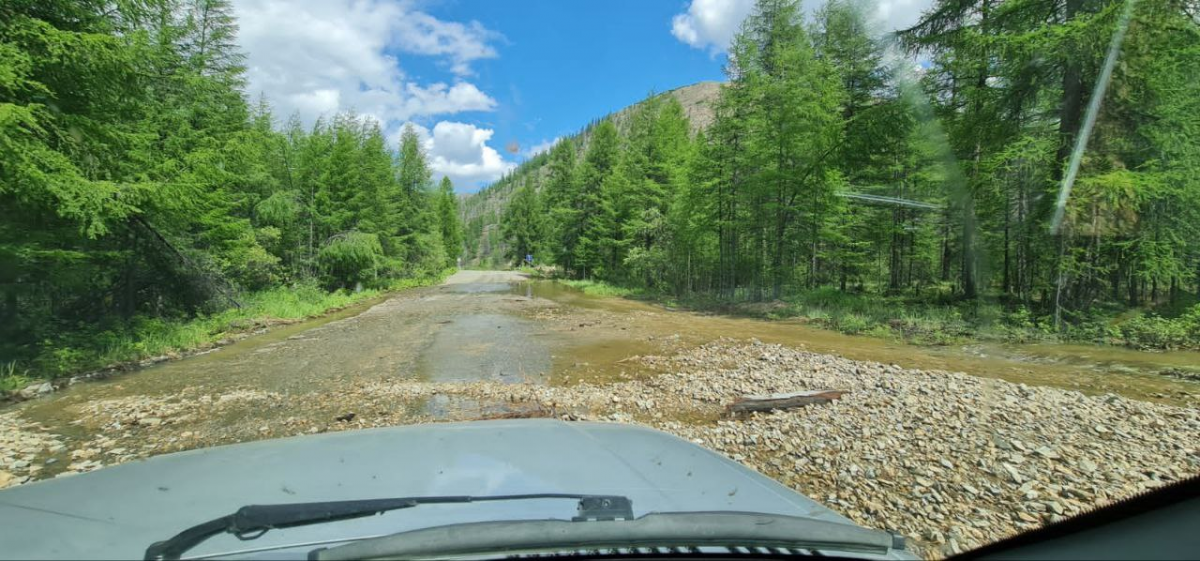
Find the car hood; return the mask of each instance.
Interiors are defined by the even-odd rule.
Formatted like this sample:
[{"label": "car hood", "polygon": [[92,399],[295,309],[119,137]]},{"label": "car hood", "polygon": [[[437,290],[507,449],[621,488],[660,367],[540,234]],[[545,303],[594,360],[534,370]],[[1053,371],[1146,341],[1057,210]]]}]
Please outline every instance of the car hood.
[{"label": "car hood", "polygon": [[[635,514],[676,511],[750,511],[806,517],[850,524],[849,520],[757,473],[709,450],[659,431],[626,425],[535,420],[509,420],[420,425],[342,432],[246,443],[177,453],[0,491],[0,556],[15,558],[141,558],[147,546],[193,525],[225,515],[245,505],[431,495],[486,495],[531,493],[574,493],[624,495],[632,500]],[[532,501],[421,506],[367,518],[270,532],[253,542],[240,542],[232,535],[217,536],[188,553],[192,556],[303,542],[317,542],[390,533],[452,523],[541,518],[569,518],[577,507],[572,501]]]}]

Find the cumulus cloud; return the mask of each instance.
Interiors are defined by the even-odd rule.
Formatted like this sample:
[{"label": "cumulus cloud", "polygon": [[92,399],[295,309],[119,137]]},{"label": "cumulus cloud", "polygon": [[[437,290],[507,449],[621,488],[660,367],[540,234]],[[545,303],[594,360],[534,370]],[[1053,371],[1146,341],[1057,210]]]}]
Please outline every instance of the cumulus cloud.
[{"label": "cumulus cloud", "polygon": [[[675,15],[672,20],[671,32],[679,41],[699,49],[707,49],[714,54],[726,50],[739,29],[742,22],[752,11],[755,0],[692,0],[686,12]],[[930,7],[932,0],[876,0],[869,9],[870,18],[880,31],[885,32],[906,28],[916,23],[922,12]],[[805,3],[805,9],[816,10],[823,2]]]},{"label": "cumulus cloud", "polygon": [[463,23],[442,21],[422,12],[411,12],[397,23],[397,46],[409,52],[425,55],[437,55],[449,57],[451,64],[450,69],[457,75],[468,75],[472,73],[469,66],[470,62],[478,59],[495,58],[497,53],[486,41],[492,38],[499,38],[498,34],[487,29],[478,22]]},{"label": "cumulus cloud", "polygon": [[753,8],[754,0],[692,0],[687,12],[675,15],[672,21],[672,34],[681,41],[695,48],[708,49],[715,53],[725,50],[740,27],[741,23]]},{"label": "cumulus cloud", "polygon": [[[470,74],[470,62],[497,56],[487,41],[496,36],[477,22],[463,23],[441,21],[412,7],[408,2],[381,0],[236,0],[235,9],[239,24],[239,42],[247,57],[247,91],[252,97],[263,93],[282,116],[297,112],[307,122],[339,110],[353,109],[387,122],[466,111],[485,111],[495,109],[496,101],[462,78]],[[457,77],[454,83],[441,82],[419,84],[406,79],[395,52],[442,58]]]},{"label": "cumulus cloud", "polygon": [[[494,111],[498,103],[466,78],[472,74],[470,63],[498,56],[489,41],[502,38],[477,22],[446,22],[419,10],[409,0],[235,0],[235,10],[239,20],[239,42],[247,57],[247,91],[251,96],[264,95],[282,117],[298,113],[305,124],[346,109],[380,122],[396,147],[406,121],[472,111]],[[431,129],[415,124],[437,179],[448,175],[459,189],[469,189],[494,180],[516,165],[488,145],[494,131],[468,124],[442,120]],[[452,75],[451,80],[420,83],[406,76],[397,57],[407,55],[436,57]]]},{"label": "cumulus cloud", "polygon": [[[504,159],[497,150],[488,145],[494,133],[492,129],[482,128],[472,124],[448,121],[440,121],[431,129],[409,122],[422,141],[422,145],[434,174],[434,180],[439,182],[442,176],[449,177],[458,191],[470,191],[496,180],[516,166],[513,162]],[[399,127],[391,136],[398,140],[403,129]]]}]

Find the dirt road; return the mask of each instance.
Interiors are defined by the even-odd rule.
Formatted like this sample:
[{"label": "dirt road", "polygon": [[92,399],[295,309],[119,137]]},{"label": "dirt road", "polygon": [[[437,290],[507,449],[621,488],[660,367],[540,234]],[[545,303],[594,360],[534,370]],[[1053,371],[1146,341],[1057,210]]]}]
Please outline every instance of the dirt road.
[{"label": "dirt road", "polygon": [[[0,439],[0,469],[11,473],[15,481],[43,478],[171,451],[263,438],[352,427],[473,416],[512,410],[511,404],[456,400],[440,396],[372,403],[367,411],[360,390],[373,384],[403,381],[416,383],[497,382],[559,383],[571,377],[621,375],[623,358],[669,348],[671,341],[621,326],[619,313],[560,304],[534,295],[526,277],[514,272],[460,271],[440,286],[405,291],[363,310],[350,310],[332,317],[281,327],[209,352],[100,381],[80,384],[0,412],[5,435],[26,434],[10,443]],[[47,452],[38,447],[43,440],[57,442]]]},{"label": "dirt road", "polygon": [[[461,271],[442,285],[404,292],[364,309],[348,310],[328,318],[278,328],[210,352],[66,390],[0,411],[0,487],[83,471],[175,451],[257,439],[394,424],[526,415],[642,423],[692,439],[744,462],[864,524],[903,531],[933,556],[951,553],[1200,471],[1200,453],[1190,435],[1200,432],[1199,385],[1145,373],[1113,372],[1110,364],[1190,362],[1192,355],[1131,356],[1109,351],[1088,368],[1064,361],[984,357],[976,350],[933,350],[814,329],[799,324],[696,315],[622,299],[588,297],[553,283],[532,282],[517,273]],[[723,406],[739,396],[820,388],[851,391],[835,404],[741,419],[724,418]]]}]

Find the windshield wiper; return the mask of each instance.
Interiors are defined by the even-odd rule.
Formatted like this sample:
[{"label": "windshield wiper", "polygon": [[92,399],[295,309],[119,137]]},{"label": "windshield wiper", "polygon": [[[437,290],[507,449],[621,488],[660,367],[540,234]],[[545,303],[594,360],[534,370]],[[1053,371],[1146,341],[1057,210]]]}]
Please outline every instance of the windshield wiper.
[{"label": "windshield wiper", "polygon": [[245,506],[234,513],[188,528],[167,540],[154,543],[147,548],[144,558],[148,560],[180,559],[183,554],[209,538],[222,533],[230,533],[243,540],[256,539],[272,529],[286,528],[359,518],[426,504],[438,504],[547,499],[569,499],[580,500],[576,520],[611,520],[617,518],[632,519],[632,508],[630,499],[620,496],[549,493],[483,496],[444,496],[410,497]]},{"label": "windshield wiper", "polygon": [[845,554],[891,555],[896,558],[917,559],[904,551],[905,539],[899,535],[846,523],[783,515],[747,512],[668,512],[647,514],[639,518],[580,524],[564,520],[519,520],[455,524],[414,530],[311,551],[308,558],[323,561],[344,561],[354,559],[442,559],[469,556],[492,558],[538,554],[565,555],[581,552],[611,552],[614,556],[642,549],[688,552],[698,557],[708,553],[726,556],[739,548],[766,549],[778,555],[810,555],[814,552]]}]

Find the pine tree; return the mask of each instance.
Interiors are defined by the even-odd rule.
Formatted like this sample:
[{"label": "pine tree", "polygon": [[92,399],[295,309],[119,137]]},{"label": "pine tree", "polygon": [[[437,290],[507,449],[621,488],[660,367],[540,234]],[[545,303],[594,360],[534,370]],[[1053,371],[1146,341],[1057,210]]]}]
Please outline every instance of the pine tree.
[{"label": "pine tree", "polygon": [[454,193],[453,185],[449,177],[443,177],[440,184],[436,202],[436,211],[443,244],[449,264],[453,264],[463,252],[463,230],[459,215],[458,199]]},{"label": "pine tree", "polygon": [[502,217],[501,232],[507,248],[506,257],[514,264],[521,264],[527,256],[539,253],[538,246],[542,238],[542,216],[540,212],[541,206],[537,192],[528,177],[515,192]]},{"label": "pine tree", "polygon": [[617,130],[611,121],[604,121],[595,127],[579,172],[579,194],[576,206],[578,213],[576,223],[566,225],[576,233],[571,237],[578,241],[574,248],[573,257],[577,275],[582,278],[602,277],[606,273],[605,266],[610,264],[615,234],[614,211],[610,197],[605,194],[613,191],[611,179],[620,155]]}]

